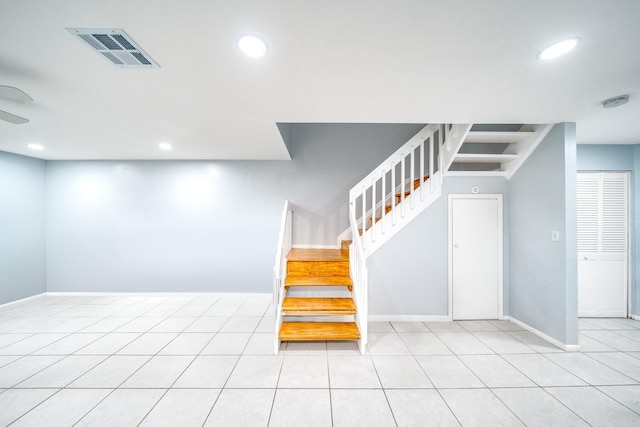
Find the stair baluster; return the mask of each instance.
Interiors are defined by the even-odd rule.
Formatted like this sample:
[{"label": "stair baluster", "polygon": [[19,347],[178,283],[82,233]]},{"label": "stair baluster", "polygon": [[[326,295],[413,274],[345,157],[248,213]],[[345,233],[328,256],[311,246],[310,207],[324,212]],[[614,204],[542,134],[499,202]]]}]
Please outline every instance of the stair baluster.
[{"label": "stair baluster", "polygon": [[[421,139],[419,147],[420,154],[419,158],[420,162],[420,179],[422,180],[425,175],[425,140]],[[420,187],[420,201],[424,201],[424,187],[422,184]],[[429,139],[433,138],[431,134],[428,138]]]},{"label": "stair baluster", "polygon": [[274,298],[273,302],[275,311],[275,326],[274,353],[278,354],[280,345],[280,341],[278,337],[280,326],[282,322],[282,305],[285,293],[286,268],[287,262],[286,256],[292,248],[292,227],[293,205],[289,200],[285,201],[281,219],[280,232],[277,248],[274,270]]},{"label": "stair baluster", "polygon": [[355,230],[349,252],[349,262],[353,286],[353,294],[357,309],[356,318],[356,322],[360,331],[360,337],[358,343],[361,354],[364,355],[366,351],[368,332],[368,275],[362,237],[357,231],[358,223],[355,214],[355,200],[350,202],[349,215],[349,219],[352,230]]},{"label": "stair baluster", "polygon": [[[435,158],[434,157],[434,135],[431,135],[429,138],[429,176],[433,178],[434,170],[434,163],[431,159]],[[430,192],[434,191],[433,183],[433,179],[429,184]],[[439,132],[440,136],[441,132]]]}]

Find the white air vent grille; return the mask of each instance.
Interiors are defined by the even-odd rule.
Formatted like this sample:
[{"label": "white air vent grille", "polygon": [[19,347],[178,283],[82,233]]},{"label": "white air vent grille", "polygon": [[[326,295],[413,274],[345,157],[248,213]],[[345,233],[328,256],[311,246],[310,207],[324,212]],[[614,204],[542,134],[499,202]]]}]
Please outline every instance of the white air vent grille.
[{"label": "white air vent grille", "polygon": [[160,67],[157,63],[139,47],[125,31],[121,29],[97,29],[75,28],[66,28],[69,32],[77,37],[114,65],[125,68],[145,68]]}]

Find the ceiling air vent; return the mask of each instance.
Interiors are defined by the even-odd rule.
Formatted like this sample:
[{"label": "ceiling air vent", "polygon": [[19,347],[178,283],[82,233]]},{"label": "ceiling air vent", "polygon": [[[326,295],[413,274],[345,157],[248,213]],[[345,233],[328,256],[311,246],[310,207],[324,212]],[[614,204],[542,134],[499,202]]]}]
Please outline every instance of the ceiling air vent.
[{"label": "ceiling air vent", "polygon": [[156,68],[160,66],[149,57],[132,39],[124,30],[115,28],[111,29],[66,28],[70,33],[77,37],[110,62],[115,65],[124,68]]}]

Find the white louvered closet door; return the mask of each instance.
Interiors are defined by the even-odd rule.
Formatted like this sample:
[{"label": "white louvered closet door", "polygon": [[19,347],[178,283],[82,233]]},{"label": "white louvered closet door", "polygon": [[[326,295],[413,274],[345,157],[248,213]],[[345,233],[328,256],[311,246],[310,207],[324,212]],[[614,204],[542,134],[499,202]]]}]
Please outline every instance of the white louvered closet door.
[{"label": "white louvered closet door", "polygon": [[629,181],[627,172],[578,172],[577,177],[578,275],[578,309],[580,317],[626,317],[628,312],[627,306],[629,229],[628,186]]}]

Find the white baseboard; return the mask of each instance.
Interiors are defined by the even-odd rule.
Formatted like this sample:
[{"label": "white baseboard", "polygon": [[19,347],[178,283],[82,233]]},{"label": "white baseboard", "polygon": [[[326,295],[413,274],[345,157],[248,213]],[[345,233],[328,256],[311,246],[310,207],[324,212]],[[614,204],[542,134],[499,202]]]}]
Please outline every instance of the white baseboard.
[{"label": "white baseboard", "polygon": [[579,345],[567,345],[547,335],[533,327],[521,321],[510,316],[504,316],[503,319],[508,320],[539,337],[561,349],[568,351],[579,351]]},{"label": "white baseboard", "polygon": [[640,315],[636,315],[630,314],[630,318],[634,320],[640,320]]},{"label": "white baseboard", "polygon": [[261,293],[216,292],[215,292],[48,292],[39,295],[56,296],[121,296],[125,297],[130,296],[156,296],[179,297],[185,296],[188,297],[200,296],[209,297],[213,296],[226,297],[243,297],[255,297],[268,296],[272,298],[273,294],[269,292]]},{"label": "white baseboard", "polygon": [[452,320],[449,316],[445,315],[368,315],[368,321],[405,321],[420,322],[424,321],[437,322],[451,321]]},{"label": "white baseboard", "polygon": [[46,291],[45,293],[41,293],[36,295],[31,296],[22,298],[17,300],[8,302],[1,304],[0,303],[0,307],[9,307],[9,306],[21,304],[26,302],[46,296]]}]

